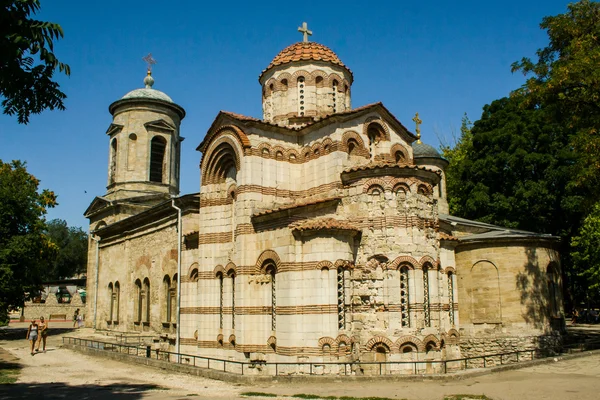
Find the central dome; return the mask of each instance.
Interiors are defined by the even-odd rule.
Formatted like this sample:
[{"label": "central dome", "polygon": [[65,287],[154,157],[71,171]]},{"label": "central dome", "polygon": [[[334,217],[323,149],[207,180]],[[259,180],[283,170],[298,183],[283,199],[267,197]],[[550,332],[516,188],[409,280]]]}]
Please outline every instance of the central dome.
[{"label": "central dome", "polygon": [[320,61],[330,63],[341,67],[347,70],[352,77],[352,73],[348,67],[344,65],[337,55],[328,47],[318,43],[312,42],[298,42],[287,47],[277,54],[266,69],[262,71],[259,79],[269,70],[277,66],[293,62],[310,61]]}]

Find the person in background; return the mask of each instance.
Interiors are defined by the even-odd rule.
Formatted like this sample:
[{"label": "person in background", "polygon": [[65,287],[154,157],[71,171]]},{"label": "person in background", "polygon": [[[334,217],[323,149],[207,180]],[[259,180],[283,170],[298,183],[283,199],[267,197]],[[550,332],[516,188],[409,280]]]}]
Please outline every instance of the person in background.
[{"label": "person in background", "polygon": [[39,337],[37,345],[36,352],[39,351],[40,344],[43,344],[43,349],[42,347],[44,354],[46,351],[46,342],[48,334],[48,322],[46,321],[45,320],[43,316],[40,317],[39,332]]},{"label": "person in background", "polygon": [[34,354],[34,348],[36,341],[37,343],[39,327],[35,319],[32,319],[27,332],[27,339],[30,341],[31,345],[31,356],[35,355]]},{"label": "person in background", "polygon": [[74,313],[73,318],[73,326],[74,328],[77,327],[79,314],[80,310],[81,309],[77,308]]}]

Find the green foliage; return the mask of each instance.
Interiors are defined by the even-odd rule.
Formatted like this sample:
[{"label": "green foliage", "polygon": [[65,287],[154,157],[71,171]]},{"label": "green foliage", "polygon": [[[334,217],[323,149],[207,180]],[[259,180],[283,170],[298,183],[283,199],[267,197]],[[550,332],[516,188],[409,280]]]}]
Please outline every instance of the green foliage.
[{"label": "green foliage", "polygon": [[24,162],[16,161],[5,163],[0,160],[0,320],[5,320],[9,309],[21,306],[27,298],[36,293],[42,280],[43,275],[56,254],[56,247],[44,234],[46,229],[45,216],[47,208],[57,205],[54,193],[46,189],[39,193],[38,189],[39,181],[27,172]]},{"label": "green foliage", "polygon": [[449,164],[446,170],[446,183],[447,193],[453,196],[448,195],[448,200],[450,213],[454,215],[464,215],[462,200],[465,195],[461,193],[464,186],[460,179],[466,174],[465,168],[472,153],[472,137],[471,130],[472,124],[466,114],[463,115],[460,132],[460,137],[456,138],[453,147],[446,145],[441,147],[442,156],[448,160]]},{"label": "green foliage", "polygon": [[572,241],[573,251],[572,255],[575,268],[579,275],[586,278],[589,282],[590,296],[596,300],[600,300],[600,203],[596,203],[592,210],[585,219],[577,235],[573,237]]},{"label": "green foliage", "polygon": [[543,107],[553,107],[560,112],[561,123],[575,132],[570,143],[580,155],[577,165],[577,173],[572,182],[595,193],[595,199],[600,193],[600,105],[600,3],[586,0],[568,5],[568,11],[564,14],[544,18],[540,26],[547,31],[550,45],[537,51],[537,63],[526,57],[512,65],[513,71],[520,71],[527,75],[531,75],[524,86],[514,93],[525,97],[528,103]]},{"label": "green foliage", "polygon": [[485,106],[480,120],[476,121],[469,131],[467,120],[463,124],[463,135],[455,148],[442,150],[451,163],[447,172],[447,189],[452,212],[459,216],[508,227],[558,235],[571,232],[571,228],[565,225],[565,218],[557,219],[555,215],[564,215],[568,221],[579,219],[578,206],[581,198],[568,187],[575,155],[568,146],[568,136],[560,125],[552,122],[552,115],[543,110],[524,105],[521,97],[499,99]]},{"label": "green foliage", "polygon": [[88,239],[87,234],[80,227],[68,227],[66,221],[58,219],[48,221],[47,228],[47,235],[50,240],[57,248],[57,256],[50,268],[45,275],[45,280],[52,280],[68,278],[86,272],[87,261]]},{"label": "green foliage", "polygon": [[63,101],[67,96],[59,89],[59,84],[52,80],[55,69],[70,76],[70,67],[57,59],[54,53],[54,41],[58,40],[63,37],[63,31],[59,24],[30,19],[30,16],[36,14],[40,8],[40,0],[1,0],[0,5],[0,96],[4,98],[2,105],[5,114],[17,116],[19,123],[28,124],[30,115],[40,113],[44,110],[65,109]]}]

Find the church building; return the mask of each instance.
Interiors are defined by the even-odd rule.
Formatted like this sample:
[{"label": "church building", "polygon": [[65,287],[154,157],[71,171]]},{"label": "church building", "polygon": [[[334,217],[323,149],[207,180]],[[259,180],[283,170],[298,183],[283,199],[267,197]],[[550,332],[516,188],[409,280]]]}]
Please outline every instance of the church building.
[{"label": "church building", "polygon": [[[561,338],[557,333],[564,321],[561,292],[561,268],[556,237],[475,222],[449,215],[445,181],[447,162],[433,146],[421,143],[418,113],[414,134],[380,102],[352,108],[353,73],[330,48],[308,40],[309,31],[303,25],[304,40],[281,50],[259,75],[262,97],[262,119],[220,111],[203,138],[193,138],[200,153],[200,193],[179,195],[181,123],[187,112],[166,94],[154,88],[150,69],[144,81],[145,87],[131,91],[108,107],[113,119],[106,133],[109,149],[107,193],[95,198],[84,214],[90,222],[86,324],[100,330],[155,336],[161,348],[221,359],[254,362],[357,362],[417,360],[442,360],[519,350],[554,348]],[[390,373],[409,367],[386,365]],[[338,369],[328,365],[322,372],[336,374]]]}]

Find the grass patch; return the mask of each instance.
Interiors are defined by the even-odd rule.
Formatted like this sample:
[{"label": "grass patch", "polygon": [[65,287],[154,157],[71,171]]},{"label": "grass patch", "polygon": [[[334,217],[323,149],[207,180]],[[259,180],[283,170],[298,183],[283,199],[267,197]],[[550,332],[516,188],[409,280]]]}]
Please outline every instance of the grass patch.
[{"label": "grass patch", "polygon": [[0,384],[8,384],[15,383],[17,379],[19,374],[19,370],[17,369],[0,369]]},{"label": "grass patch", "polygon": [[456,394],[458,395],[448,395],[444,397],[444,400],[492,400],[492,399],[484,395],[461,394],[460,394]]},{"label": "grass patch", "polygon": [[272,393],[254,392],[242,392],[241,394],[242,396],[253,397],[277,397],[277,395]]}]

